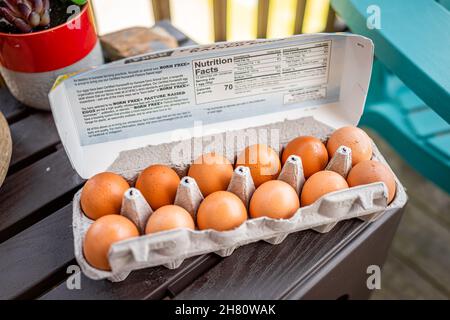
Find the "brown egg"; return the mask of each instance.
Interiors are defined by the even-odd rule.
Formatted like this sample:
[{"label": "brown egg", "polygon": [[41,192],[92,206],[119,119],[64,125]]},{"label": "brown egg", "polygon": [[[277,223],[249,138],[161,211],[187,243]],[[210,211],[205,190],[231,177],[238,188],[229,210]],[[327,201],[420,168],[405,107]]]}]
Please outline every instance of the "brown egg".
[{"label": "brown egg", "polygon": [[249,167],[253,181],[256,187],[267,181],[276,179],[281,171],[281,165],[279,157],[277,153],[273,149],[266,145],[262,144],[258,144],[247,147],[243,150],[238,157],[236,161],[236,167],[241,165]]},{"label": "brown egg", "polygon": [[294,155],[301,157],[305,177],[307,178],[313,174],[324,169],[327,165],[328,161],[328,154],[327,150],[325,146],[320,139],[310,136],[301,136],[292,140],[288,143],[284,149],[282,156],[282,163],[285,163],[289,156]]},{"label": "brown egg", "polygon": [[82,190],[80,200],[82,209],[86,216],[94,220],[106,215],[115,214],[120,214],[122,199],[125,191],[131,187],[124,178],[116,174],[109,172],[104,172],[93,176],[87,181]]},{"label": "brown egg", "polygon": [[241,199],[231,192],[225,191],[217,191],[206,197],[202,202],[199,207],[197,215],[197,222],[199,229],[203,230],[206,229],[213,229],[219,231],[231,230],[241,225],[247,218],[247,211]]},{"label": "brown egg", "polygon": [[371,140],[367,134],[361,129],[357,127],[351,126],[347,126],[336,130],[330,137],[327,143],[327,148],[330,159],[341,145],[349,147],[352,151],[352,165],[354,166],[358,163],[365,160],[370,160],[372,156],[372,147]]},{"label": "brown egg", "polygon": [[95,268],[103,270],[111,270],[108,259],[109,250],[112,244],[130,238],[140,236],[137,227],[128,219],[120,215],[105,215],[94,222],[89,228],[85,236],[83,244],[83,253],[88,263]]},{"label": "brown egg", "polygon": [[307,206],[313,203],[318,199],[324,195],[328,193],[348,188],[348,185],[346,181],[342,176],[335,172],[326,170],[324,171],[320,171],[312,175],[305,183],[302,190],[301,195],[301,206]]},{"label": "brown egg", "polygon": [[175,205],[165,205],[156,210],[150,217],[147,223],[145,233],[148,234],[153,233],[180,228],[195,229],[195,224],[193,219],[189,212],[183,208],[179,206]]},{"label": "brown egg", "polygon": [[395,179],[393,174],[389,168],[383,164],[377,161],[371,160],[367,160],[359,163],[351,169],[347,178],[348,183],[350,187],[378,182],[384,182],[388,189],[388,204],[392,201],[395,195],[396,191],[396,184]]},{"label": "brown egg", "polygon": [[204,197],[216,191],[226,190],[230,182],[233,172],[233,167],[229,160],[221,155],[214,153],[209,153],[198,157],[190,167],[187,175],[194,178],[198,185]]},{"label": "brown egg", "polygon": [[140,190],[144,197],[150,205],[153,210],[155,210],[165,205],[173,204],[180,179],[176,172],[168,166],[162,165],[152,165],[141,172],[136,182],[136,188]]},{"label": "brown egg", "polygon": [[251,198],[249,211],[252,218],[257,218],[263,216],[265,216],[276,219],[288,219],[293,216],[298,209],[300,205],[298,196],[295,190],[287,183],[279,180],[272,180],[265,183],[258,187]]}]

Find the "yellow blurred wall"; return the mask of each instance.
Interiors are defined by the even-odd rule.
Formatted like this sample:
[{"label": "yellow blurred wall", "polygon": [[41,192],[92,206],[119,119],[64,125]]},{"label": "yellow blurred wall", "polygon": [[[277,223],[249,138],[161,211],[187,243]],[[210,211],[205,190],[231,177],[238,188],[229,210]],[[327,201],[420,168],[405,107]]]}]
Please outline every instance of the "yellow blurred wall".
[{"label": "yellow blurred wall", "polygon": [[320,32],[324,30],[326,26],[327,18],[329,7],[329,0],[308,0],[306,3],[304,22],[302,30],[303,33],[309,33]]},{"label": "yellow blurred wall", "polygon": [[269,14],[268,19],[267,38],[278,38],[288,36],[293,34],[294,32],[295,21],[297,5],[297,0],[273,0],[269,2]]},{"label": "yellow blurred wall", "polygon": [[[151,26],[154,22],[151,0],[92,0],[95,11],[99,34],[103,34],[132,26]],[[214,41],[213,0],[170,0],[170,6],[173,24],[197,42],[202,43],[210,43]],[[227,0],[227,37],[228,41],[255,39],[257,34],[258,0]],[[293,34],[297,7],[297,0],[270,0],[267,35],[268,39],[288,36]],[[307,0],[306,5],[302,33],[320,32],[324,30],[328,13],[329,0]]]}]

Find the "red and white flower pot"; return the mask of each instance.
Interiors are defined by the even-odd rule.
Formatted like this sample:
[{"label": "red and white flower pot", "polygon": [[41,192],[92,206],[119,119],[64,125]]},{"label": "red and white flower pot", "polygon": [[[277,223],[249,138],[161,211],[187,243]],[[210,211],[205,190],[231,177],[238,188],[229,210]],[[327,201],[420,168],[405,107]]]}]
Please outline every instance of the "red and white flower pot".
[{"label": "red and white flower pot", "polygon": [[23,34],[14,34],[0,33],[0,72],[12,94],[20,101],[26,105],[39,109],[50,110],[48,94],[54,82],[59,75],[80,71],[103,63],[103,57],[99,41],[96,34],[90,4],[83,7],[78,15],[64,24],[42,31]]}]

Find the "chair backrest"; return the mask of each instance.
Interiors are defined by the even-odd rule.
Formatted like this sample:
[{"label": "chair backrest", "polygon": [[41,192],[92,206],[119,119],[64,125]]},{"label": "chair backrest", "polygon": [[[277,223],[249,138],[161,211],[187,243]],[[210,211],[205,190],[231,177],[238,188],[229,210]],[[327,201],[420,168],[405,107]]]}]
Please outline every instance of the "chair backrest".
[{"label": "chair backrest", "polygon": [[[398,76],[409,88],[446,121],[450,124],[450,0],[425,0],[403,1],[381,0],[332,0],[332,6],[353,32],[367,36],[374,41],[376,57],[388,68]],[[379,23],[374,23],[377,18]]]}]

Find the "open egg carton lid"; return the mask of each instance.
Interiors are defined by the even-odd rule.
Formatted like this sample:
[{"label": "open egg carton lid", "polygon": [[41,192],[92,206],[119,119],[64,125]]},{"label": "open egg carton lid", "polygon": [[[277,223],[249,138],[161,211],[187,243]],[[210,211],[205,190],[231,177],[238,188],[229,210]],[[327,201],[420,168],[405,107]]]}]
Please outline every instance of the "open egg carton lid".
[{"label": "open egg carton lid", "polygon": [[183,48],[142,55],[104,65],[94,69],[74,75],[65,75],[57,79],[49,97],[56,125],[62,142],[74,169],[84,178],[89,178],[95,174],[105,171],[123,151],[204,135],[262,125],[310,116],[334,128],[357,124],[362,114],[371,74],[373,55],[373,42],[365,37],[349,34],[310,34],[278,39],[223,43]]}]

